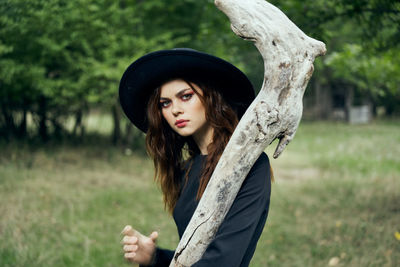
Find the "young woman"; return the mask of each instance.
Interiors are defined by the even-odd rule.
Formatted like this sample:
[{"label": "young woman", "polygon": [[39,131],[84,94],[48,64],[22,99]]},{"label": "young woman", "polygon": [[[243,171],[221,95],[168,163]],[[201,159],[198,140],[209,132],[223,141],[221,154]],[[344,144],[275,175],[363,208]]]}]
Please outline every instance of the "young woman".
[{"label": "young woman", "polygon": [[[192,216],[223,151],[239,120],[254,98],[254,90],[246,76],[238,69],[229,63],[219,58],[190,49],[173,49],[159,51],[147,54],[130,65],[123,75],[120,85],[120,101],[124,111],[133,124],[146,133],[146,147],[154,162],[156,180],[160,183],[166,208],[172,213],[181,238]],[[268,158],[264,152],[258,159],[250,171],[214,239],[198,262],[193,266],[248,266],[253,255],[267,218],[269,207],[271,179],[270,167]],[[155,243],[158,233],[154,232],[148,237],[139,233],[130,226],[126,226],[123,231],[124,255],[126,259],[144,266],[169,266],[175,251],[158,248]]]}]

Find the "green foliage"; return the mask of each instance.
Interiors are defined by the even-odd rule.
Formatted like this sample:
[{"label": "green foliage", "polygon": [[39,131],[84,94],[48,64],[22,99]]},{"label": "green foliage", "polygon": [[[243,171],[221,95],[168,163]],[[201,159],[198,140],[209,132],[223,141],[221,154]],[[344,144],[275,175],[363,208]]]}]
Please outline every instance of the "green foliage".
[{"label": "green foliage", "polygon": [[[75,115],[78,126],[81,117],[93,108],[107,110],[117,104],[117,88],[122,73],[133,60],[151,51],[176,47],[190,47],[217,55],[235,64],[247,74],[258,89],[263,79],[263,64],[259,53],[250,42],[244,42],[231,32],[228,18],[214,6],[214,1],[174,0],[167,1],[151,0],[99,0],[74,0],[70,1],[58,0],[2,0],[0,4],[0,135],[27,131],[29,121],[26,116],[31,114],[33,124],[44,134],[49,127],[55,131],[64,128],[66,119]],[[398,1],[388,0],[326,1],[296,0],[280,1],[270,1],[280,8],[306,33],[325,42],[331,55],[327,61],[318,61],[314,79],[325,88],[344,83],[359,89],[359,94],[370,94],[378,104],[391,105],[396,109],[393,99],[398,99],[398,73],[400,9]],[[351,47],[356,47],[357,52],[349,52]]]},{"label": "green foliage", "polygon": [[378,55],[372,55],[363,50],[361,46],[356,44],[348,44],[344,46],[343,51],[332,52],[327,56],[325,61],[328,66],[332,67],[335,78],[345,80],[357,86],[357,88],[367,93],[368,92],[375,98],[384,97],[388,95],[395,97],[400,97],[400,65],[397,63],[400,62],[400,50],[394,49],[386,51]]},{"label": "green foliage", "polygon": [[167,32],[150,38],[146,38],[138,25],[141,21],[135,4],[123,6],[123,2],[113,1],[97,1],[83,0],[67,1],[57,0],[45,1],[37,0],[28,2],[18,1],[3,1],[0,6],[1,21],[0,38],[0,51],[1,55],[0,66],[1,104],[3,108],[3,114],[17,112],[22,110],[31,112],[33,116],[38,116],[41,121],[50,118],[54,121],[92,106],[99,106],[108,107],[116,103],[118,85],[121,74],[129,63],[134,59],[151,50],[170,45],[171,35]]},{"label": "green foliage", "polygon": [[314,76],[314,84],[319,84],[319,88],[330,88],[332,92],[337,88],[344,89],[354,88],[356,94],[362,98],[371,100],[375,106],[381,105],[386,107],[388,113],[400,112],[400,66],[399,62],[400,48],[400,2],[393,0],[344,0],[334,1],[330,0],[306,1],[291,0],[287,1],[271,1],[282,9],[303,31],[312,36],[325,42],[327,46],[328,54],[316,63],[316,70]]},{"label": "green foliage", "polygon": [[395,47],[399,48],[400,40],[400,33],[398,30],[400,23],[400,3],[395,0],[302,0],[288,0],[284,1],[278,0],[269,1],[276,5],[284,11],[287,16],[291,19],[306,33],[329,44],[333,35],[342,34],[345,27],[351,26],[353,37],[363,41],[362,45],[374,49],[386,49],[391,47]]}]

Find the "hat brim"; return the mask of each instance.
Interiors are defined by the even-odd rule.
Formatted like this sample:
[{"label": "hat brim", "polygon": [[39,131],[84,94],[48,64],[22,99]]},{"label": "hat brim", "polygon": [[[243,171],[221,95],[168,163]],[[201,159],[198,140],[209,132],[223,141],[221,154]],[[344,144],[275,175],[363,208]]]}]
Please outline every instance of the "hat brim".
[{"label": "hat brim", "polygon": [[144,132],[147,132],[148,124],[147,126],[146,110],[149,98],[155,89],[167,81],[176,78],[188,78],[193,77],[212,84],[218,89],[228,104],[230,104],[237,113],[240,119],[255,97],[253,86],[244,73],[228,62],[214,56],[191,49],[172,49],[170,50],[163,50],[150,53],[140,58],[131,64],[124,73],[121,79],[119,89],[119,96],[121,105],[125,113],[132,123]]}]

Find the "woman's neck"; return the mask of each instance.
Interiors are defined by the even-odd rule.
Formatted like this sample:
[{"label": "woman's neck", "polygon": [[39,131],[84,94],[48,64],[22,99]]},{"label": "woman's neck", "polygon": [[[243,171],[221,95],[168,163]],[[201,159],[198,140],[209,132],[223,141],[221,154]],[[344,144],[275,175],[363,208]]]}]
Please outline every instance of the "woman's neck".
[{"label": "woman's neck", "polygon": [[208,153],[207,149],[208,145],[212,142],[214,132],[212,127],[210,126],[205,127],[200,131],[196,132],[193,136],[193,138],[199,149],[201,154],[203,155],[207,155]]}]

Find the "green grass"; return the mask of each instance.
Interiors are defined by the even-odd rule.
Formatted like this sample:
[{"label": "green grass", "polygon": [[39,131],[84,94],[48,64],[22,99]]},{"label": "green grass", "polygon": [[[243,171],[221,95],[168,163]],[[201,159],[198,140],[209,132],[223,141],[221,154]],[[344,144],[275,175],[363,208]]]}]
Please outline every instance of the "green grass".
[{"label": "green grass", "polygon": [[[339,257],[339,266],[400,266],[400,241],[395,238],[395,232],[400,230],[400,124],[396,122],[380,122],[368,125],[352,125],[320,122],[316,123],[303,122],[294,140],[277,160],[271,159],[276,181],[273,185],[270,212],[264,232],[258,244],[251,266],[326,266],[333,257]],[[176,228],[170,215],[163,210],[162,197],[152,178],[153,170],[151,162],[141,153],[128,154],[125,150],[104,145],[52,145],[40,146],[21,143],[1,144],[0,151],[0,266],[130,266],[123,260],[120,242],[120,231],[128,223],[147,234],[154,230],[160,231],[159,246],[174,248],[178,242]],[[272,154],[275,143],[266,150]]]}]

